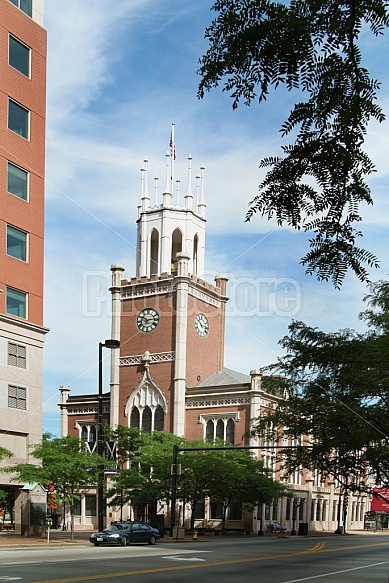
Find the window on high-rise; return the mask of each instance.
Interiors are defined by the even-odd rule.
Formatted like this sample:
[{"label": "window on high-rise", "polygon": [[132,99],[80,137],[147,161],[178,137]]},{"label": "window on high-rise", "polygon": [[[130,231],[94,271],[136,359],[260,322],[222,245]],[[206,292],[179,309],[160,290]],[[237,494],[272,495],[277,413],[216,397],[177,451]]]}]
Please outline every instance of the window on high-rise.
[{"label": "window on high-rise", "polygon": [[9,225],[7,225],[7,254],[23,261],[27,261],[27,233]]},{"label": "window on high-rise", "polygon": [[28,197],[28,172],[20,168],[9,162],[8,161],[7,174],[7,191],[12,194],[26,201]]},{"label": "window on high-rise", "polygon": [[26,293],[13,288],[7,287],[6,290],[6,313],[23,318],[26,318],[27,312],[27,295]]},{"label": "window on high-rise", "polygon": [[26,410],[26,404],[27,392],[26,388],[14,385],[8,385],[8,407],[22,410]]},{"label": "window on high-rise", "polygon": [[26,346],[11,342],[8,342],[8,365],[17,367],[26,369]]},{"label": "window on high-rise", "polygon": [[29,78],[30,72],[30,49],[24,44],[12,36],[10,34],[9,39],[9,65],[11,66]]},{"label": "window on high-rise", "polygon": [[18,8],[29,16],[32,17],[32,0],[10,0],[11,3],[18,7]]},{"label": "window on high-rise", "polygon": [[9,98],[8,115],[8,127],[10,130],[27,139],[29,138],[29,111],[14,101]]}]

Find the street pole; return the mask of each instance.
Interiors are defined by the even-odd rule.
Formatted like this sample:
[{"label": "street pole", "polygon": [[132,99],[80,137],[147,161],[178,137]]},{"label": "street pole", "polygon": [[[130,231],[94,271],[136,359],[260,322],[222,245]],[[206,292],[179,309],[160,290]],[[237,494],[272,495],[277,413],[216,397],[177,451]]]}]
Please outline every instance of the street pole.
[{"label": "street pole", "polygon": [[297,507],[297,503],[295,502],[293,502],[292,521],[292,526],[291,535],[295,536],[297,534],[296,531],[296,521]]},{"label": "street pole", "polygon": [[[97,451],[98,455],[103,456],[104,451],[103,432],[103,405],[102,382],[102,349],[104,345],[103,343],[99,342],[99,355],[98,378],[98,432]],[[98,480],[98,494],[97,498],[98,514],[98,531],[102,531],[104,527],[104,496],[103,492],[104,482],[104,466],[101,465]]]},{"label": "street pole", "polygon": [[173,445],[172,469],[171,470],[172,479],[171,498],[171,529],[170,536],[173,537],[173,531],[175,526],[176,518],[176,503],[177,481],[177,472],[178,454],[180,450],[179,445]]},{"label": "street pole", "polygon": [[342,531],[340,523],[341,521],[341,490],[339,490],[338,502],[337,517],[337,528],[334,532],[334,534],[342,534]]},{"label": "street pole", "polygon": [[[99,341],[99,351],[98,356],[99,360],[98,369],[98,431],[97,452],[102,458],[104,455],[104,437],[103,414],[103,386],[102,363],[102,351],[103,347],[112,349],[120,347],[120,341],[115,339],[108,339],[103,343]],[[104,527],[104,464],[101,464],[98,480],[97,497],[98,527],[98,531],[102,531]]]}]

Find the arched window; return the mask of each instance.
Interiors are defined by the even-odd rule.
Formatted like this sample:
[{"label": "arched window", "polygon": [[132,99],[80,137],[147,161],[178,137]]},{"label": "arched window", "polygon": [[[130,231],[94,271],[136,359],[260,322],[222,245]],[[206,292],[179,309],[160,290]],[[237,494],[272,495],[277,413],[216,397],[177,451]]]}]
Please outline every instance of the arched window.
[{"label": "arched window", "polygon": [[88,442],[88,429],[86,425],[84,425],[83,427],[82,425],[81,436],[81,440],[86,443]]},{"label": "arched window", "polygon": [[140,426],[140,415],[139,410],[137,407],[133,407],[130,418],[130,427],[139,428]]},{"label": "arched window", "polygon": [[172,234],[171,257],[172,272],[177,270],[177,263],[176,254],[182,251],[182,234],[180,230],[176,229]]},{"label": "arched window", "polygon": [[146,406],[143,411],[142,414],[142,431],[150,433],[152,428],[152,414],[151,410],[149,406]]},{"label": "arched window", "polygon": [[89,438],[89,442],[93,442],[92,443],[96,442],[96,427],[97,426],[93,425],[90,427]]},{"label": "arched window", "polygon": [[226,441],[233,444],[235,440],[235,423],[233,419],[228,419],[226,429]]},{"label": "arched window", "polygon": [[159,405],[158,405],[155,411],[154,420],[154,429],[158,431],[163,431],[164,427],[164,413],[163,408]]},{"label": "arched window", "polygon": [[220,418],[217,422],[216,429],[216,437],[220,439],[224,440],[224,421],[221,419]]},{"label": "arched window", "polygon": [[159,274],[159,234],[157,230],[153,229],[151,234],[150,243],[150,275]]},{"label": "arched window", "polygon": [[206,425],[206,440],[209,441],[213,441],[214,437],[214,424],[213,420],[209,420]]},{"label": "arched window", "polygon": [[193,274],[197,276],[198,268],[197,262],[198,258],[198,236],[196,235],[194,236],[193,245]]}]

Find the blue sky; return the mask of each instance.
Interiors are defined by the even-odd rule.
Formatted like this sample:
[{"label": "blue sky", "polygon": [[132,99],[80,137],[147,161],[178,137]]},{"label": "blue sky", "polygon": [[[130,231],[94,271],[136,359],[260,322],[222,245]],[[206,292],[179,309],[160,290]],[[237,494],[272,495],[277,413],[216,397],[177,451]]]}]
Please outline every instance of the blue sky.
[{"label": "blue sky", "polygon": [[[217,89],[200,101],[196,98],[198,60],[207,48],[203,30],[212,20],[211,0],[134,0],[118,3],[107,0],[50,0],[45,7],[45,26],[48,32],[45,296],[45,325],[51,329],[46,338],[44,362],[43,430],[59,434],[59,385],[69,385],[73,394],[96,393],[98,342],[110,337],[109,299],[110,264],[123,263],[128,278],[135,274],[135,223],[140,190],[140,169],[146,155],[149,161],[149,189],[153,189],[152,177],[159,175],[160,193],[164,182],[165,155],[169,146],[171,123],[175,124],[176,151],[175,176],[181,178],[181,193],[186,188],[187,158],[191,153],[195,173],[203,163],[207,216],[206,269],[210,282],[218,272],[229,275],[225,366],[244,373],[275,361],[281,353],[278,345],[293,317],[328,332],[346,328],[365,329],[358,319],[367,289],[353,274],[348,275],[340,291],[307,275],[298,260],[307,252],[307,237],[256,217],[249,223],[243,222],[249,201],[256,195],[263,173],[258,167],[262,156],[280,154],[279,126],[287,118],[294,96],[284,92],[274,95],[262,106],[255,104],[232,111],[230,98]],[[363,210],[363,238],[359,243],[377,255],[382,265],[372,273],[372,280],[387,278],[389,267],[387,248],[389,217],[386,193],[388,186],[388,124],[372,124],[365,145],[378,170],[370,180],[375,206]],[[389,74],[386,66],[387,38],[374,43],[366,32],[361,36],[366,49],[366,63],[382,82],[379,102],[389,112]],[[104,362],[104,377],[108,379],[108,353]]]}]

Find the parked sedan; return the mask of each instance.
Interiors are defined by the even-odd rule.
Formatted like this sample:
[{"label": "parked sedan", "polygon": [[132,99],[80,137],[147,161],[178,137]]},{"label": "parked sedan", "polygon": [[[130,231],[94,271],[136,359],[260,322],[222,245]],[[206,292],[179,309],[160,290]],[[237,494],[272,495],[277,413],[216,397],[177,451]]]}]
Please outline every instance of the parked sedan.
[{"label": "parked sedan", "polygon": [[107,527],[101,532],[93,533],[90,537],[90,542],[97,546],[101,544],[116,544],[124,546],[133,543],[147,543],[153,546],[160,537],[159,531],[148,524],[141,522],[127,522],[125,523],[115,523]]}]

